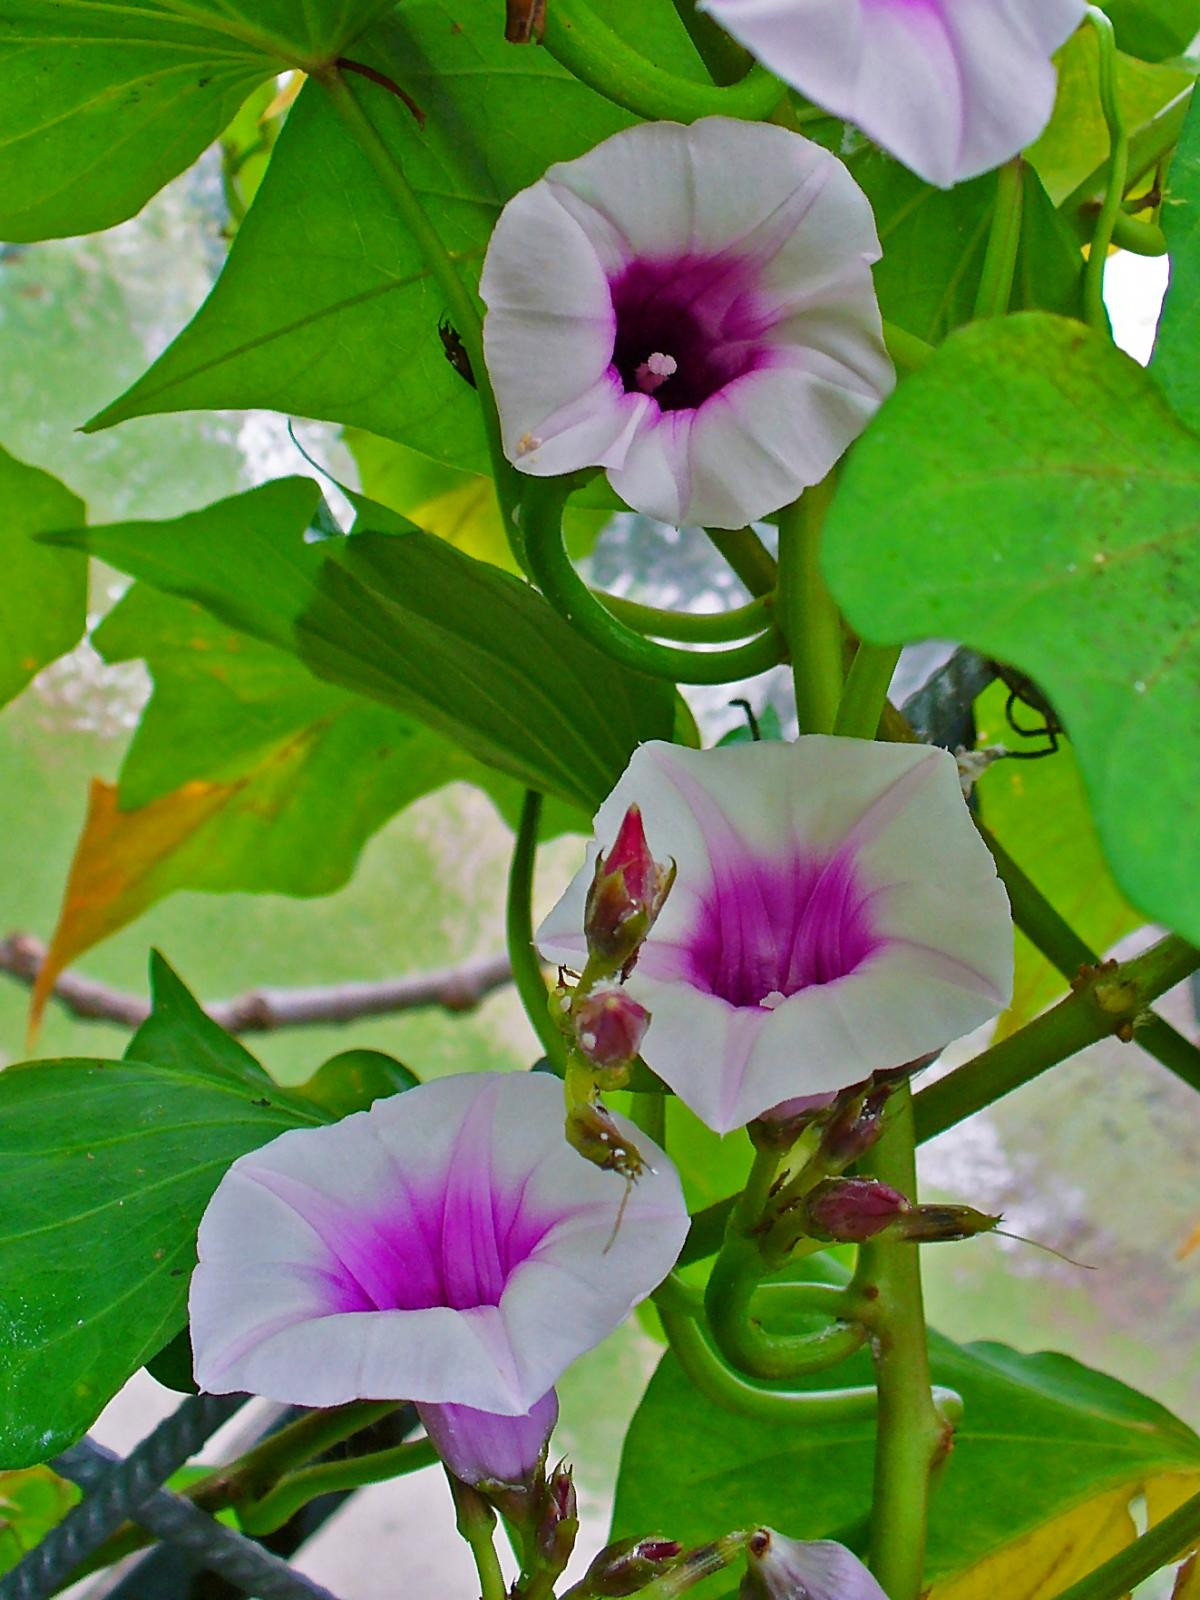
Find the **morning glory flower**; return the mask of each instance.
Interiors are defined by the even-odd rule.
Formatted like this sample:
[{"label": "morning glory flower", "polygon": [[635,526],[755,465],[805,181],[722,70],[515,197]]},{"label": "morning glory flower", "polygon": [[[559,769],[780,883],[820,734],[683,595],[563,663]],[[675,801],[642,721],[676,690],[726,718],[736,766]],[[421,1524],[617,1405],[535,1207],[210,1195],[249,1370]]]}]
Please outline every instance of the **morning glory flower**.
[{"label": "morning glory flower", "polygon": [[359,1398],[417,1401],[430,1435],[460,1477],[509,1480],[536,1461],[555,1419],[554,1381],[573,1360],[600,1342],[671,1269],[687,1230],[687,1214],[674,1168],[639,1132],[651,1164],[634,1188],[586,1163],[564,1141],[561,1085],[552,1077],[530,1074],[477,1074],[429,1082],[324,1128],[291,1131],[236,1161],[221,1180],[201,1223],[189,1304],[197,1383],[208,1393],[252,1392],[285,1403],[327,1407]]},{"label": "morning glory flower", "polygon": [[779,127],[709,117],[690,126],[656,122],[619,132],[576,161],[552,165],[543,179],[508,201],[494,231],[482,274],[485,355],[500,414],[505,452],[521,472],[550,477],[590,466],[605,468],[612,487],[635,510],[669,523],[738,527],[793,501],[803,488],[821,479],[865,426],[893,384],[870,269],[881,253],[869,204],[841,161],[816,144]]},{"label": "morning glory flower", "polygon": [[[625,984],[629,995],[651,1013],[641,1057],[712,1129],[724,1133],[787,1101],[842,1089],[930,1053],[997,1014],[1007,1002],[1012,981],[1013,935],[1007,898],[963,800],[953,756],[930,747],[807,735],[793,744],[766,742],[699,751],[654,741],[639,748],[595,819],[597,840],[610,840],[630,804],[638,804],[652,853],[677,864],[676,880]],[[592,843],[584,866],[539,931],[538,944],[547,959],[578,967],[584,948],[584,907],[598,846]]]},{"label": "morning glory flower", "polygon": [[704,8],[768,67],[823,109],[851,122],[925,180],[945,188],[996,167],[1035,140],[1047,124],[1054,104],[1057,79],[1051,56],[1083,19],[1086,0],[699,0]]}]

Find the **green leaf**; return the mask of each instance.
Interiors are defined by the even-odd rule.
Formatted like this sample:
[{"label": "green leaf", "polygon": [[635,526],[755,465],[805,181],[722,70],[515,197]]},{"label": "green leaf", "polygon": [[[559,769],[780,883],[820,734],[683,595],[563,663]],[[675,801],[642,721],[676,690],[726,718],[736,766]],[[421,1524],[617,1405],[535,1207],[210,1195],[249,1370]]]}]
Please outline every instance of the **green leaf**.
[{"label": "green leaf", "polygon": [[81,1498],[81,1492],[75,1485],[55,1474],[48,1467],[37,1466],[24,1470],[0,1473],[0,1576],[9,1571],[51,1531]]},{"label": "green leaf", "polygon": [[13,1468],[45,1460],[79,1438],[123,1382],[183,1327],[198,1221],[221,1175],[234,1159],[293,1127],[322,1120],[315,1108],[302,1114],[199,1060],[191,1068],[165,1067],[134,1061],[56,1061],[25,1064],[0,1073],[0,1248],[5,1264],[0,1286],[0,1461]]},{"label": "green leaf", "polygon": [[189,1327],[184,1327],[145,1363],[146,1371],[162,1386],[180,1394],[195,1394],[199,1391],[193,1375],[192,1351]]},{"label": "green leaf", "polygon": [[1194,97],[1170,168],[1168,200],[1161,214],[1170,254],[1170,281],[1160,320],[1151,369],[1177,413],[1191,428],[1200,429],[1200,374],[1197,370],[1196,352],[1200,335],[1200,97]]},{"label": "green leaf", "polygon": [[342,1052],[326,1061],[308,1080],[296,1086],[294,1093],[312,1102],[336,1119],[370,1107],[375,1100],[403,1092],[417,1085],[420,1079],[407,1066],[385,1053],[371,1049],[357,1048]]},{"label": "green leaf", "polygon": [[[967,1594],[1021,1600],[1053,1594],[1100,1560],[1097,1537],[1080,1541],[1080,1511],[1093,1537],[1104,1529],[1122,1545],[1137,1532],[1125,1507],[1138,1493],[1161,1484],[1200,1480],[1200,1439],[1165,1409],[1114,1380],[1058,1354],[1023,1355],[995,1344],[955,1345],[935,1334],[930,1338],[934,1380],[959,1392],[966,1404],[953,1451],[938,1477],[932,1503],[927,1577],[934,1600],[966,1600]],[[643,1534],[652,1528],[688,1544],[705,1542],[736,1527],[765,1523],[795,1538],[860,1539],[871,1502],[874,1428],[871,1417],[823,1423],[767,1422],[722,1412],[693,1389],[669,1352],[663,1357],[627,1437],[614,1514],[614,1536]],[[796,1385],[818,1389],[871,1382],[870,1359],[862,1353],[846,1364]],[[1124,1515],[1114,1525],[1114,1500]],[[1015,1577],[1013,1556],[1023,1556]]]},{"label": "green leaf", "polygon": [[1104,9],[1113,21],[1119,46],[1123,51],[1147,61],[1159,61],[1185,52],[1200,30],[1200,0],[1104,0]]},{"label": "green leaf", "polygon": [[[984,772],[974,790],[983,820],[1066,922],[1094,950],[1104,953],[1142,921],[1114,884],[1101,850],[1073,751],[1061,738],[1058,753],[1043,759],[998,761]],[[1067,991],[1067,981],[1019,930],[1016,935],[1016,969],[1012,1002],[998,1024],[1001,1036],[1014,1031]],[[1004,722],[1005,687],[997,682],[976,701],[976,721],[980,744],[1003,744],[1021,750],[1023,743]]]},{"label": "green leaf", "polygon": [[0,238],[24,241],[97,231],[133,215],[154,192],[189,165],[229,122],[244,99],[259,85],[289,67],[306,69],[337,57],[348,43],[389,7],[393,0],[317,0],[300,6],[290,0],[143,0],[135,6],[99,5],[92,0],[15,0],[0,18]]},{"label": "green leaf", "polygon": [[275,1086],[255,1056],[209,1017],[163,956],[155,950],[150,956],[149,975],[152,1006],[149,1018],[135,1031],[125,1052],[125,1060],[150,1061],[163,1068],[223,1074],[254,1089],[260,1096],[264,1085]]},{"label": "green leaf", "polygon": [[0,707],[19,693],[41,668],[73,647],[84,631],[87,594],[87,561],[74,552],[52,549],[35,542],[35,534],[80,524],[86,513],[81,501],[48,473],[24,464],[0,449],[0,501],[5,511],[0,526],[0,558],[5,576],[0,591]]},{"label": "green leaf", "polygon": [[904,382],[852,455],[826,530],[825,571],[853,627],[874,643],[951,637],[1022,669],[1049,695],[1072,739],[1106,856],[1125,895],[1147,916],[1200,940],[1200,749],[1190,737],[1200,676],[1200,639],[1193,602],[1200,579],[1200,547],[1195,536],[1200,444],[1172,415],[1149,376],[1105,340],[1074,323],[1039,315],[1024,315],[969,327],[952,337],[925,369]]},{"label": "green leaf", "polygon": [[231,625],[295,652],[320,676],[421,720],[483,761],[538,789],[589,811],[608,793],[638,743],[673,731],[670,687],[629,672],[585,643],[532,588],[426,534],[366,534],[314,543],[304,541],[318,490],[306,480],[281,480],[168,523],[130,523],[83,530],[62,538],[167,591],[195,600]]},{"label": "green leaf", "polygon": [[[446,306],[414,239],[398,216],[372,168],[315,82],[304,89],[281,134],[264,180],[234,243],[224,273],[192,323],[133,387],[88,426],[104,427],[133,416],[195,408],[264,407],[355,425],[478,473],[488,467],[477,397],[446,360],[437,328]],[[399,100],[373,85],[356,82],[355,93],[400,163],[447,248],[454,251],[466,276],[476,280],[499,208],[513,193],[540,178],[551,161],[575,157],[634,119],[579,84],[542,50],[512,48],[496,20],[494,0],[407,0],[357,48],[357,54],[395,79],[427,113],[423,132]]]},{"label": "green leaf", "polygon": [[[1094,30],[1085,26],[1071,36],[1055,57],[1060,81],[1054,111],[1046,130],[1027,152],[1027,157],[1038,172],[1053,204],[1057,205],[1108,161],[1109,137],[1099,95],[1098,48]],[[1192,84],[1193,73],[1173,67],[1152,65],[1124,54],[1117,54],[1117,94],[1126,126],[1131,135]]]}]

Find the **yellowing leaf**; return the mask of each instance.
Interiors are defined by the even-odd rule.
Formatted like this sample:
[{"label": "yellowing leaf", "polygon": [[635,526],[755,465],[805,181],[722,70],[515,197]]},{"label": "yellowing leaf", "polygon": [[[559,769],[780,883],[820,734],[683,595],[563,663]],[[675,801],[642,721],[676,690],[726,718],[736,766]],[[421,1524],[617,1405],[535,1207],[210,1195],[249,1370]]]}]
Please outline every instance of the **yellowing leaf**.
[{"label": "yellowing leaf", "polygon": [[1130,1512],[1130,1491],[1122,1489],[1098,1496],[1037,1529],[956,1578],[934,1585],[928,1600],[1014,1600],[1050,1600],[1101,1563],[1125,1548],[1138,1534]]},{"label": "yellowing leaf", "polygon": [[1172,1600],[1200,1600],[1200,1558],[1194,1555],[1180,1569],[1173,1594]]},{"label": "yellowing leaf", "polygon": [[23,1470],[0,1472],[0,1574],[8,1572],[53,1528],[80,1499],[80,1492],[73,1484],[55,1474],[48,1466],[37,1466]]}]

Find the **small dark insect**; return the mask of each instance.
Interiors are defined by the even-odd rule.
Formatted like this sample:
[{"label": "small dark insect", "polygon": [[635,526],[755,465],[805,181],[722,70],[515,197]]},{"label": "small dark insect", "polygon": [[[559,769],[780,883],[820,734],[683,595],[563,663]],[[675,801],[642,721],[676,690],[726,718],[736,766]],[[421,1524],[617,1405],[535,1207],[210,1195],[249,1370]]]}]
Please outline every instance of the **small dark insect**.
[{"label": "small dark insect", "polygon": [[[1009,690],[1005,711],[1006,719],[1013,731],[1023,738],[1043,738],[1049,742],[1043,748],[1024,750],[1009,750],[1009,757],[1017,759],[1036,759],[1055,754],[1059,747],[1059,737],[1065,732],[1054,709],[1032,680],[1008,666],[996,662],[997,673]],[[1034,712],[1042,719],[1040,725],[1027,726],[1018,721],[1014,710],[1019,703]]]},{"label": "small dark insect", "polygon": [[270,1108],[271,1104],[270,1100],[266,1098],[256,1098],[250,1103],[256,1107],[265,1108]]},{"label": "small dark insect", "polygon": [[477,386],[469,357],[460,335],[450,322],[445,318],[438,323],[438,331],[446,358],[455,370],[473,389]]}]

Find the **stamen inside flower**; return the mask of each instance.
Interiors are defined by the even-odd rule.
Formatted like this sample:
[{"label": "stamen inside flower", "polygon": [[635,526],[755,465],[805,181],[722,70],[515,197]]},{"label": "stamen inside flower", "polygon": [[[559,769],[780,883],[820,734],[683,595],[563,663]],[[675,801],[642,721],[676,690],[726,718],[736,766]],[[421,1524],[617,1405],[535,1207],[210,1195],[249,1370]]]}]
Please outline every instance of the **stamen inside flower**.
[{"label": "stamen inside flower", "polygon": [[744,856],[721,864],[716,880],[701,902],[696,922],[685,946],[689,980],[733,1005],[771,1011],[803,989],[832,982],[853,972],[882,945],[869,913],[869,893],[860,885],[851,860],[842,854],[823,861],[798,853],[780,861]]},{"label": "stamen inside flower", "polygon": [[644,393],[654,393],[665,381],[676,373],[678,365],[673,356],[660,352],[655,352],[644,362],[639,365],[635,374],[637,385]]},{"label": "stamen inside flower", "polygon": [[662,410],[695,409],[728,384],[770,361],[766,336],[777,317],[768,314],[756,289],[758,263],[744,257],[726,255],[698,256],[691,254],[659,260],[635,259],[609,285],[616,325],[612,363],[626,391],[653,394]]}]

